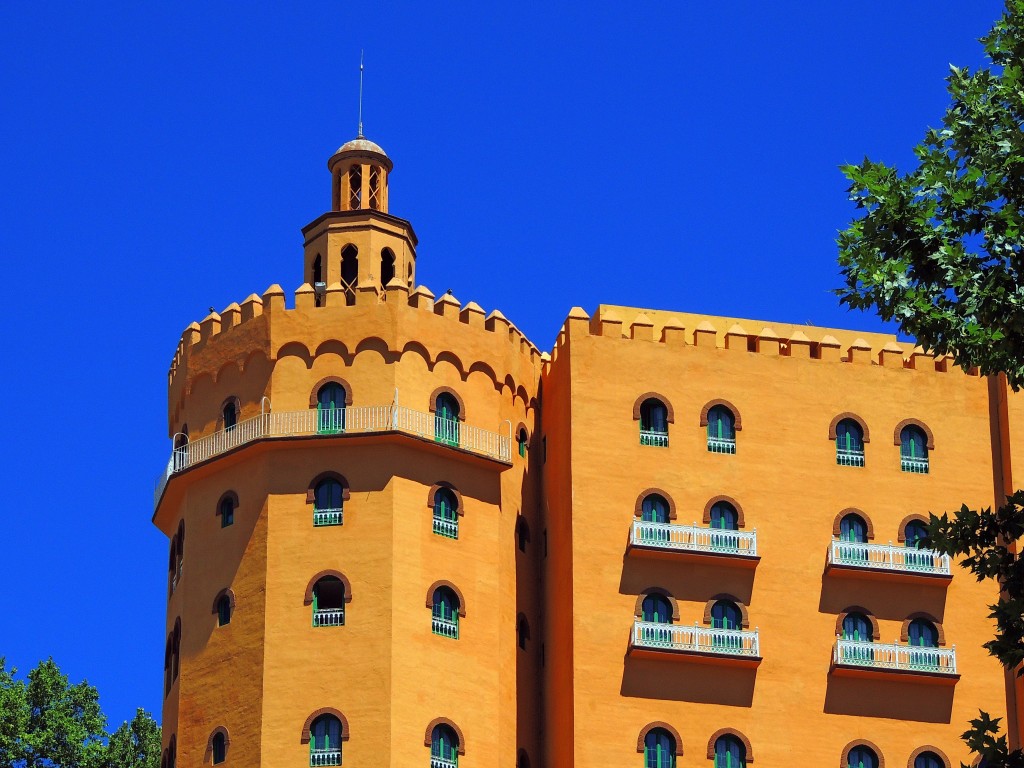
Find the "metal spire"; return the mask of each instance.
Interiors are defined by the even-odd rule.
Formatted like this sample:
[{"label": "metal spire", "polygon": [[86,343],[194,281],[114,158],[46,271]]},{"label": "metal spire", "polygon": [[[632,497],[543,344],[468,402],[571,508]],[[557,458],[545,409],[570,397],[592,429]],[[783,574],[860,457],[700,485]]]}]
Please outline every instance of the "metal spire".
[{"label": "metal spire", "polygon": [[363,60],[363,52],[361,49],[360,62],[360,76],[359,99],[359,109],[358,113],[359,117],[357,138],[363,138],[362,104],[363,98],[363,73],[364,69]]}]

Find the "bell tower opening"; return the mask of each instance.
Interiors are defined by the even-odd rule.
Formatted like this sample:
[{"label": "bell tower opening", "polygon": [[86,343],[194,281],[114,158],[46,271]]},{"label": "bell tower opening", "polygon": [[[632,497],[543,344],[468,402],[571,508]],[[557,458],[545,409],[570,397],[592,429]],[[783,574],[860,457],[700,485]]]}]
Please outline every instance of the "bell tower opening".
[{"label": "bell tower opening", "polygon": [[359,272],[358,263],[358,249],[355,245],[349,244],[342,249],[341,256],[341,284],[346,297],[346,305],[353,305],[355,302],[355,290],[357,285]]},{"label": "bell tower opening", "polygon": [[348,174],[349,184],[349,194],[348,209],[353,210],[357,210],[361,208],[362,181],[362,167],[359,165],[353,165],[349,170]]},{"label": "bell tower opening", "polygon": [[381,253],[381,258],[380,277],[382,286],[386,287],[391,280],[395,278],[395,270],[396,258],[394,252],[389,248],[384,248]]}]

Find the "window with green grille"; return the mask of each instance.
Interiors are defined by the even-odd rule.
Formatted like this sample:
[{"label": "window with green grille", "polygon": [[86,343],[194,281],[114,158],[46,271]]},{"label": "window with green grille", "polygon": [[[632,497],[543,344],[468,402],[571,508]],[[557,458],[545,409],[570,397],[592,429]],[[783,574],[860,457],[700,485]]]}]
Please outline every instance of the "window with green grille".
[{"label": "window with green grille", "polygon": [[454,639],[458,638],[460,604],[458,597],[450,587],[441,586],[434,591],[432,599],[432,633]]},{"label": "window with green grille", "polygon": [[433,764],[446,767],[457,765],[459,746],[458,738],[454,730],[446,724],[440,724],[434,727],[431,737],[431,755]]},{"label": "window with green grille", "polygon": [[847,763],[848,768],[878,768],[879,764],[878,758],[874,751],[868,747],[861,745],[853,748],[849,751]]},{"label": "window with green grille", "polygon": [[435,403],[435,441],[455,446],[459,446],[459,430],[460,408],[455,398],[450,393],[443,393],[437,396]]},{"label": "window with green grille", "polygon": [[310,727],[310,766],[338,766],[342,764],[341,756],[342,724],[338,718],[331,714],[325,714],[315,718]]},{"label": "window with green grille", "polygon": [[453,539],[458,539],[458,503],[455,495],[449,488],[440,488],[435,492],[433,511],[433,533]]},{"label": "window with green grille", "polygon": [[654,728],[647,733],[644,740],[644,768],[676,768],[676,746],[674,737],[667,731],[661,728]]},{"label": "window with green grille", "polygon": [[747,759],[745,745],[734,735],[723,735],[716,740],[714,751],[714,768],[744,768],[747,764]]},{"label": "window with green grille", "polygon": [[343,432],[345,428],[345,422],[347,394],[343,386],[338,383],[332,382],[324,385],[318,392],[317,399],[317,432],[323,434],[333,434]]}]

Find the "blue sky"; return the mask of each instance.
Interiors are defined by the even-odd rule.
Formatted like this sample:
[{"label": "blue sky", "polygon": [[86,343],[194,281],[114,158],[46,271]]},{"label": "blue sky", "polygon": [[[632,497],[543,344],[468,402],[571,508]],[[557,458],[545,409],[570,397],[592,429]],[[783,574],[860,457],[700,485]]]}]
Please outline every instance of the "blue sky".
[{"label": "blue sky", "polygon": [[290,292],[302,282],[300,228],[330,207],[327,157],[356,131],[359,50],[366,49],[365,132],[394,159],[390,212],[411,220],[419,237],[419,282],[507,314],[538,346],[548,349],[569,307],[606,303],[880,330],[877,319],[838,307],[835,234],[853,215],[837,165],[869,157],[909,168],[914,144],[942,117],[948,64],[981,64],[980,37],[1002,10],[997,0],[878,0],[818,4],[779,0],[774,3],[363,3],[160,3],[116,4],[8,3],[0,5],[0,163],[5,344],[0,392],[8,438],[0,449],[6,546],[0,565],[0,654],[24,671],[49,654],[76,680],[89,678],[114,724],[130,716],[138,705],[160,714],[167,541],[150,523],[153,478],[167,458],[166,371],[180,333],[189,322],[277,282]]}]

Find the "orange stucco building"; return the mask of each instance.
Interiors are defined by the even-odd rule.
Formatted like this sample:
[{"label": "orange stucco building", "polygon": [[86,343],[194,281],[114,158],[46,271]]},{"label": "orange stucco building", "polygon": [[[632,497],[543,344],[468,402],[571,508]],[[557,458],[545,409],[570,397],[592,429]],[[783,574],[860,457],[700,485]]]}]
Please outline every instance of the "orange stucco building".
[{"label": "orange stucco building", "polygon": [[169,538],[163,768],[205,765],[555,768],[786,765],[952,767],[968,757],[959,736],[979,708],[1006,718],[1015,744],[1020,720],[1012,681],[980,646],[993,632],[986,607],[996,595],[946,558],[914,546],[923,516],[960,500],[988,507],[1011,487],[1024,407],[1003,385],[880,335],[623,307],[571,311],[550,354],[538,350],[506,317],[415,284],[417,239],[410,223],[388,212],[391,159],[361,136],[330,157],[332,209],[303,228],[303,282],[290,300],[277,284],[186,328],[169,371],[168,424],[174,450],[156,488],[154,522]]}]

